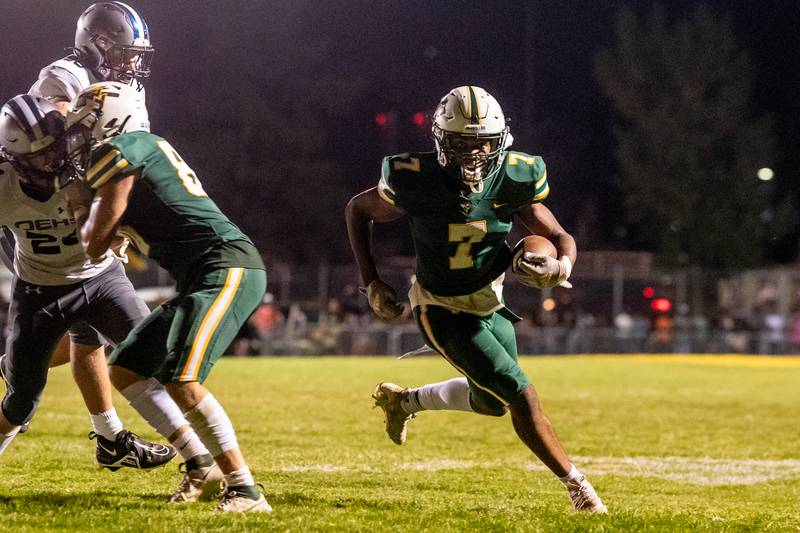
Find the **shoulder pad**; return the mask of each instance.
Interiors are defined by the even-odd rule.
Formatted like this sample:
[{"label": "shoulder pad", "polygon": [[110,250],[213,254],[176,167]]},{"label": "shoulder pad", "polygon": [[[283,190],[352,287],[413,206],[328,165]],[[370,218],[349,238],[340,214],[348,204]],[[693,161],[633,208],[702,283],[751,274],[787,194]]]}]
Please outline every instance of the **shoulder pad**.
[{"label": "shoulder pad", "polygon": [[382,164],[381,175],[378,187],[378,191],[382,198],[391,204],[395,205],[397,190],[410,187],[419,182],[419,178],[427,172],[431,164],[438,164],[431,153],[425,152],[421,153],[403,153],[384,157]]},{"label": "shoulder pad", "polygon": [[114,179],[117,179],[126,175],[130,164],[119,149],[119,148],[110,142],[106,142],[93,150],[90,159],[90,164],[87,170],[84,178],[88,186],[95,189]]},{"label": "shoulder pad", "polygon": [[527,154],[522,152],[512,151],[507,151],[502,165],[506,175],[514,181],[522,184],[526,184],[531,196],[532,202],[538,202],[544,200],[549,193],[549,186],[547,178],[547,172],[545,164],[543,160],[540,156]]}]

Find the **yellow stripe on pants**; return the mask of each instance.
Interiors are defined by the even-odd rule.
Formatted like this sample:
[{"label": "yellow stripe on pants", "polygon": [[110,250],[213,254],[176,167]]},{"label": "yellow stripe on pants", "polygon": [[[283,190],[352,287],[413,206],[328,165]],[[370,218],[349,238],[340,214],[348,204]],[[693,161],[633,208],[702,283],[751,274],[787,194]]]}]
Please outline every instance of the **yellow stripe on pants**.
[{"label": "yellow stripe on pants", "polygon": [[228,268],[228,274],[224,285],[219,295],[207,312],[195,337],[189,357],[179,377],[179,381],[195,381],[199,372],[201,363],[210,341],[220,322],[233,300],[244,274],[244,267]]}]

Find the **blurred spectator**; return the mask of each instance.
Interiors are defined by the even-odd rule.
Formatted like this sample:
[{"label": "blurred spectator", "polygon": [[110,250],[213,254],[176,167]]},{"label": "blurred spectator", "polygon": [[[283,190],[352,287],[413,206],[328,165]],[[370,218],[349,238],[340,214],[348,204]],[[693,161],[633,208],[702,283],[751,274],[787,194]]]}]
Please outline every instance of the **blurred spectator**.
[{"label": "blurred spectator", "polygon": [[784,343],[784,338],[785,320],[784,316],[780,314],[775,303],[772,302],[767,305],[767,310],[763,318],[763,326],[765,335],[766,349],[760,350],[762,353],[777,354],[785,352]]},{"label": "blurred spectator", "polygon": [[615,336],[617,340],[617,350],[621,353],[629,353],[631,351],[631,340],[634,323],[633,318],[625,309],[617,314],[614,318]]}]

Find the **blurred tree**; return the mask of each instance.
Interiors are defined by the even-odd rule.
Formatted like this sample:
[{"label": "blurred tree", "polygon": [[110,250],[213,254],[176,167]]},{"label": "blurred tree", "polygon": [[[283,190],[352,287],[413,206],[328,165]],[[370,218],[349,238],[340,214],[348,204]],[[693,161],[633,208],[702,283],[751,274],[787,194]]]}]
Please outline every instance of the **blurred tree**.
[{"label": "blurred tree", "polygon": [[626,7],[617,16],[614,45],[601,51],[595,58],[595,74],[605,94],[610,98],[617,117],[614,129],[626,220],[632,242],[662,255],[665,260],[676,264],[694,263],[713,267],[742,268],[761,262],[770,242],[775,242],[796,230],[798,218],[795,207],[787,200],[774,204],[768,184],[756,180],[757,169],[775,164],[776,152],[770,117],[753,117],[749,111],[754,71],[747,53],[737,48],[729,18],[717,16],[704,6],[697,7],[688,18],[670,24],[662,7],[656,4],[643,20]]}]

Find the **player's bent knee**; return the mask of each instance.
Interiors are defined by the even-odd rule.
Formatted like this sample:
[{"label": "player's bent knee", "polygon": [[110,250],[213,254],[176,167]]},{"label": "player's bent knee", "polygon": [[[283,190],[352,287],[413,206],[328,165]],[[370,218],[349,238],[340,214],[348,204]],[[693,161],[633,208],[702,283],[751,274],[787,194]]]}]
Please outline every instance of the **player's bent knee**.
[{"label": "player's bent knee", "polygon": [[3,415],[9,423],[16,426],[20,426],[29,421],[38,407],[41,396],[41,392],[38,394],[26,393],[19,390],[14,392],[7,392],[2,402],[2,411]]},{"label": "player's bent knee", "polygon": [[116,365],[109,365],[109,374],[112,385],[119,391],[123,391],[131,385],[146,379],[146,377],[123,367]]}]

